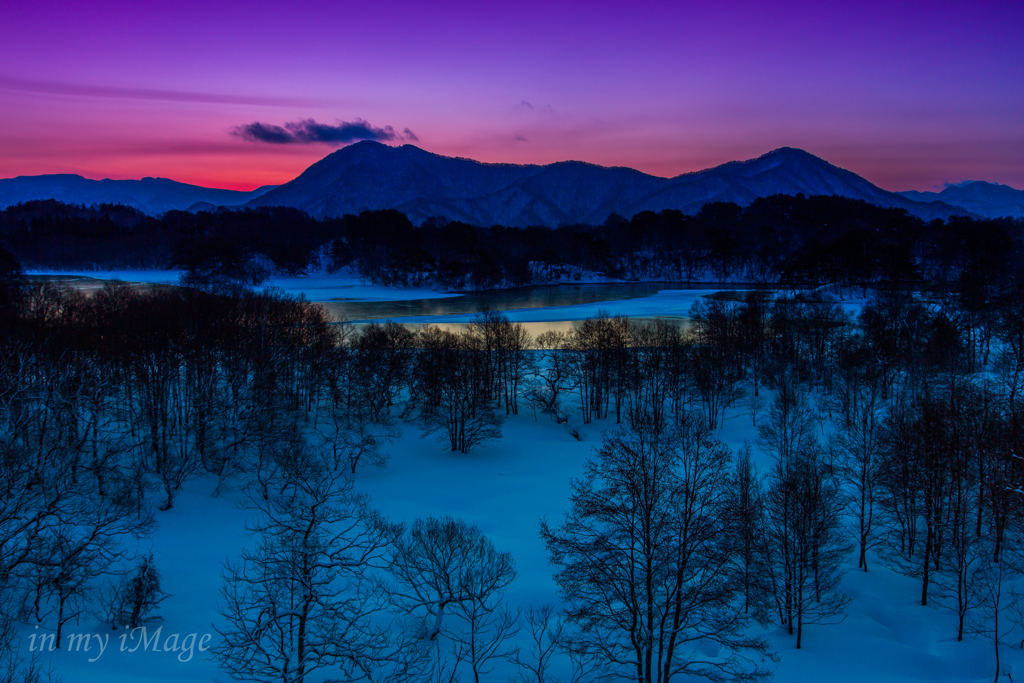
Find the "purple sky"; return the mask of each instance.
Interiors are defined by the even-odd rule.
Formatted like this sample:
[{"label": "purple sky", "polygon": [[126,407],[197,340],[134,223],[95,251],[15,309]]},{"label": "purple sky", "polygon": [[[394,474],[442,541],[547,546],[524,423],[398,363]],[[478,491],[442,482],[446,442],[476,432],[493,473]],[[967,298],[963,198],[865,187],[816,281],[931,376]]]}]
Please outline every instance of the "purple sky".
[{"label": "purple sky", "polygon": [[[429,151],[490,161],[545,163],[568,159],[629,166],[664,177],[755,156],[781,146],[801,147],[889,189],[939,189],[946,183],[977,178],[1024,187],[1024,2],[858,2],[839,9],[823,2],[620,2],[411,3],[273,2],[61,2],[7,0],[0,55],[0,177],[66,172],[95,178],[161,176],[198,184],[244,189],[288,180],[339,145],[283,126],[313,118],[323,125],[363,121],[376,130],[391,125],[396,143],[407,139]],[[290,145],[252,141],[236,128],[256,122],[302,133]]]}]

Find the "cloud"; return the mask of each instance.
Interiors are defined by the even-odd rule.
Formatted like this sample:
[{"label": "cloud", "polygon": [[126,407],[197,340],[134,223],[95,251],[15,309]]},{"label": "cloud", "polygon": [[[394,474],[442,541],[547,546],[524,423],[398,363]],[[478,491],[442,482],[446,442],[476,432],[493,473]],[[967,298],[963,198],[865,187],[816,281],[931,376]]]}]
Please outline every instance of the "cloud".
[{"label": "cloud", "polygon": [[281,126],[259,122],[238,126],[232,130],[232,134],[251,142],[277,144],[307,144],[322,143],[342,145],[362,140],[388,141],[401,140],[410,140],[417,141],[418,137],[407,128],[400,135],[390,126],[378,128],[361,119],[357,119],[351,122],[339,121],[334,125],[319,123],[311,118],[287,123]]},{"label": "cloud", "polygon": [[154,89],[108,86],[84,85],[11,78],[0,75],[0,90],[16,91],[35,94],[60,96],[183,102],[256,106],[311,106],[329,106],[337,104],[324,101],[288,98],[230,95]]},{"label": "cloud", "polygon": [[517,132],[514,136],[514,140],[518,142],[528,142],[528,139],[523,135]]},{"label": "cloud", "polygon": [[358,119],[353,122],[340,122],[336,125],[321,124],[312,119],[306,119],[298,122],[285,124],[285,126],[298,143],[315,143],[320,142],[345,144],[359,140],[375,140],[379,141],[394,140],[397,136],[391,126],[376,128],[364,121]]},{"label": "cloud", "polygon": [[279,126],[261,123],[262,122],[254,122],[254,123],[241,126],[234,129],[233,133],[246,140],[252,142],[263,142],[279,144],[284,144],[296,142],[291,134],[286,129]]},{"label": "cloud", "polygon": [[537,112],[539,114],[553,114],[555,110],[551,104],[543,105],[535,105],[531,102],[524,99],[519,104],[515,105],[514,109]]}]

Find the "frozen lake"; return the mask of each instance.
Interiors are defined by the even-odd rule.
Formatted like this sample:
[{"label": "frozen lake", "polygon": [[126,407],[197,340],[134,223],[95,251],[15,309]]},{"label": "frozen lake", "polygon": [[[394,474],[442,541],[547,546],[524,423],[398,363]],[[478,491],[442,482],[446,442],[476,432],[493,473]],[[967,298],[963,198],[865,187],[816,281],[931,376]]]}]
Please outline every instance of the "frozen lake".
[{"label": "frozen lake", "polygon": [[[504,311],[581,307],[602,303],[648,298],[666,290],[715,291],[726,289],[742,289],[748,286],[734,284],[714,285],[654,282],[614,283],[541,285],[520,288],[463,293],[443,298],[433,298],[381,301],[344,301],[328,300],[323,302],[332,315],[352,321],[362,321],[399,318],[431,319],[441,316],[471,315],[487,308]],[[389,290],[397,293],[405,290]]]},{"label": "frozen lake", "polygon": [[[334,320],[361,323],[393,319],[416,328],[431,324],[456,331],[465,327],[475,314],[487,308],[504,311],[512,321],[523,323],[534,337],[548,330],[569,331],[579,322],[604,311],[610,314],[646,319],[671,319],[685,325],[690,308],[699,297],[725,290],[745,290],[750,286],[735,283],[717,284],[649,282],[541,285],[521,288],[462,293],[420,289],[389,288],[362,283],[353,273],[340,273],[297,277],[275,277],[266,285],[322,304]],[[60,281],[87,292],[99,288],[111,279],[145,285],[176,285],[179,271],[113,271],[51,272],[29,271],[30,277]]]}]

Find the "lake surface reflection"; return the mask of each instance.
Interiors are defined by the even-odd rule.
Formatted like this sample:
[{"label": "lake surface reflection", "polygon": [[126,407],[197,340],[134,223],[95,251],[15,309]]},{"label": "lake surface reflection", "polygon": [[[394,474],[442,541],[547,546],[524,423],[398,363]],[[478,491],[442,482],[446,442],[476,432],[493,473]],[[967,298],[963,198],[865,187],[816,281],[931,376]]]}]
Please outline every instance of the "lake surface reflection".
[{"label": "lake surface reflection", "polygon": [[646,282],[642,283],[624,283],[534,286],[521,288],[467,293],[463,296],[438,299],[424,299],[401,301],[362,302],[337,300],[320,302],[335,319],[355,322],[421,316],[439,316],[472,314],[488,308],[501,311],[548,307],[582,305],[611,301],[649,297],[668,289],[749,289],[750,285],[734,284],[722,284]]}]

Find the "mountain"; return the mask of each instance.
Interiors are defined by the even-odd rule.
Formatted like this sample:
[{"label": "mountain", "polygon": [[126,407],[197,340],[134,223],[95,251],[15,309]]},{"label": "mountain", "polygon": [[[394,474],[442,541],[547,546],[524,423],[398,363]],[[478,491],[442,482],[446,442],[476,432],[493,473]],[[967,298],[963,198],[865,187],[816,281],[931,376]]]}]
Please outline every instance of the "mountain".
[{"label": "mountain", "polygon": [[22,176],[9,179],[0,179],[0,209],[22,202],[38,199],[55,199],[68,203],[91,205],[101,203],[119,203],[136,208],[148,214],[155,215],[171,210],[186,210],[201,201],[213,206],[239,206],[271,190],[275,186],[266,186],[250,192],[215,189],[186,184],[163,178],[144,178],[140,180],[90,180],[78,175],[56,174],[57,175]]},{"label": "mountain", "polygon": [[574,161],[542,165],[493,164],[434,154],[411,145],[393,147],[367,140],[341,149],[318,161],[293,180],[249,201],[246,206],[281,205],[296,207],[320,217],[359,213],[367,209],[398,209],[418,223],[436,215],[479,225],[501,224],[510,226],[603,223],[612,212],[627,217],[645,210],[677,209],[693,214],[707,202],[728,201],[745,206],[757,198],[774,194],[841,195],[883,206],[903,208],[925,219],[970,214],[966,209],[941,201],[920,201],[880,189],[863,178],[799,149],[781,148],[757,158],[669,178],[658,177],[627,168],[602,166]]},{"label": "mountain", "polygon": [[726,201],[748,206],[755,198],[775,194],[840,195],[884,206],[902,208],[927,220],[960,214],[981,216],[1024,215],[1024,192],[1005,186],[979,182],[948,188],[941,193],[887,192],[853,173],[799,149],[780,148],[752,160],[728,163],[709,169],[665,179],[627,168],[602,166],[576,161],[539,165],[494,164],[437,155],[411,145],[393,147],[367,140],[343,148],[323,158],[287,184],[244,192],[207,188],[160,178],[133,180],[91,180],[75,175],[25,176],[0,180],[0,209],[26,200],[51,198],[75,204],[121,203],[155,215],[169,210],[210,211],[218,207],[282,205],[296,207],[318,217],[337,216],[369,209],[398,209],[418,223],[435,216],[481,225],[501,224],[510,226],[603,223],[612,212],[628,218],[644,210],[676,209],[693,214],[707,202]]},{"label": "mountain", "polygon": [[994,218],[1009,216],[1016,217],[1024,217],[1024,191],[1015,189],[1009,186],[981,181],[970,181],[949,187],[939,192],[927,192],[907,191],[898,193],[912,200],[922,202],[941,201],[963,207],[983,217]]}]

